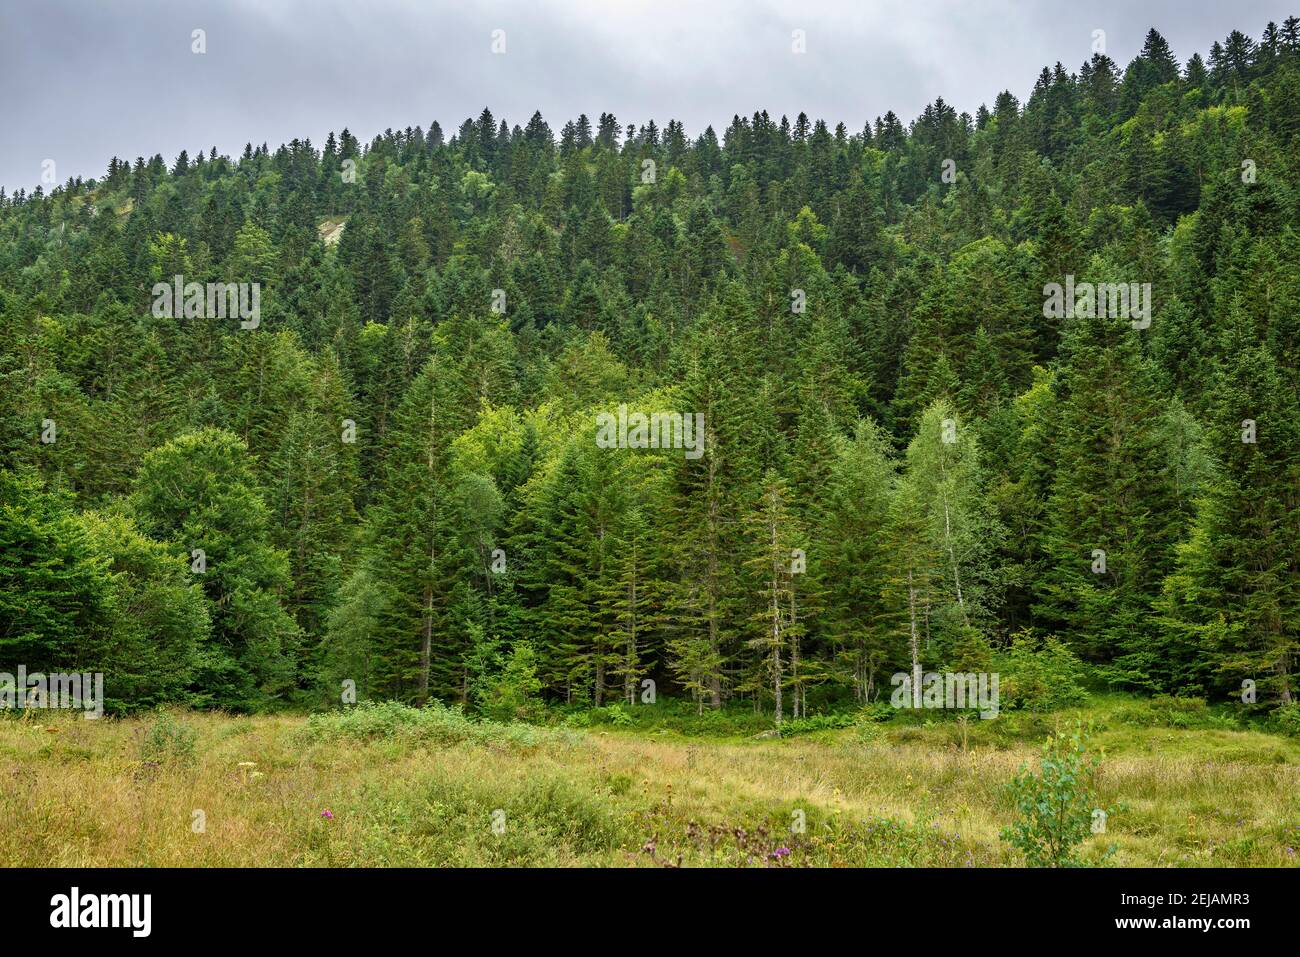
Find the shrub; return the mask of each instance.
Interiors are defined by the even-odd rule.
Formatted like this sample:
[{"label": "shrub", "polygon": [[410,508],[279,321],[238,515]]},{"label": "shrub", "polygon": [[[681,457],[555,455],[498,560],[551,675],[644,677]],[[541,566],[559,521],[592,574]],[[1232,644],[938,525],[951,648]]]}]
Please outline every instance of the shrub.
[{"label": "shrub", "polygon": [[[1087,756],[1088,734],[1077,724],[1075,731],[1068,736],[1056,735],[1049,737],[1043,748],[1037,773],[1023,767],[1009,787],[1019,816],[1015,823],[1002,831],[1002,838],[1023,853],[1030,867],[1071,867],[1084,865],[1075,850],[1091,834],[1096,806],[1095,779],[1100,760],[1097,755]],[[1113,845],[1105,854],[1103,859],[1113,853]]]},{"label": "shrub", "polygon": [[1134,703],[1116,710],[1115,716],[1121,723],[1137,727],[1167,727],[1184,729],[1221,730],[1239,730],[1242,724],[1236,715],[1209,707],[1203,698],[1157,695],[1151,699]]},{"label": "shrub", "polygon": [[748,702],[729,702],[719,709],[700,708],[693,701],[660,696],[656,703],[637,703],[630,705],[620,701],[601,708],[558,705],[555,709],[565,726],[583,728],[603,725],[632,728],[650,733],[669,733],[692,737],[705,736],[709,737],[751,735],[758,732],[771,730],[771,716],[757,713]]},{"label": "shrub", "polygon": [[487,717],[500,721],[524,721],[537,719],[542,711],[542,702],[539,693],[543,684],[537,676],[537,660],[535,651],[530,642],[519,642],[512,647],[509,657],[500,672],[494,676],[484,679],[479,697],[479,708]]},{"label": "shrub", "polygon": [[1080,703],[1088,697],[1082,685],[1086,668],[1064,643],[1051,636],[1038,640],[1027,630],[1013,636],[1011,646],[997,658],[999,672],[1001,707],[1011,709],[1053,710]]},{"label": "shrub", "polygon": [[864,721],[883,722],[889,721],[897,715],[898,711],[890,704],[888,699],[874,701],[862,707],[859,712],[859,718]]},{"label": "shrub", "polygon": [[580,711],[574,711],[564,715],[563,724],[568,727],[587,728],[597,725],[609,725],[622,728],[637,726],[637,720],[624,702],[617,701],[610,705],[587,708]]},{"label": "shrub", "polygon": [[854,730],[854,737],[858,742],[866,744],[874,743],[883,737],[884,731],[879,723],[863,714],[859,714],[853,726]]},{"label": "shrub", "polygon": [[145,732],[140,743],[140,760],[146,764],[185,767],[193,765],[195,758],[196,731],[192,727],[176,720],[169,712],[162,711]]},{"label": "shrub", "polygon": [[1279,707],[1272,712],[1271,717],[1274,724],[1281,733],[1292,736],[1300,737],[1300,704],[1293,703]]},{"label": "shrub", "polygon": [[459,709],[433,701],[421,709],[393,701],[381,702],[362,702],[345,710],[312,714],[301,732],[306,738],[327,741],[342,739],[378,740],[383,739],[401,739],[447,746],[466,742],[526,749],[550,742],[570,743],[577,739],[569,731],[536,727],[529,724],[471,720]]},{"label": "shrub", "polygon": [[855,714],[833,713],[793,719],[783,722],[779,730],[780,737],[789,737],[818,731],[845,728],[854,726],[857,720]]},{"label": "shrub", "polygon": [[947,665],[947,670],[955,672],[989,672],[992,652],[989,642],[977,628],[967,625],[960,629],[952,648]]},{"label": "shrub", "polygon": [[593,721],[600,723],[607,723],[617,727],[628,727],[634,724],[633,716],[628,712],[626,705],[621,701],[605,707],[592,710],[600,715],[593,715]]}]

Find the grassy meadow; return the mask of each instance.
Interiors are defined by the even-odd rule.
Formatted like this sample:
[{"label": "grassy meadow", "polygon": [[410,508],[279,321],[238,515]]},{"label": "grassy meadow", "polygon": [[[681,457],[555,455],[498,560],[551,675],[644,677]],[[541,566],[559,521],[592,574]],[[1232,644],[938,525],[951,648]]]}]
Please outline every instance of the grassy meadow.
[{"label": "grassy meadow", "polygon": [[1300,839],[1300,740],[1245,728],[1212,710],[1124,697],[1099,697],[1083,709],[1044,715],[1005,713],[995,721],[858,720],[846,727],[793,726],[791,736],[761,736],[762,718],[739,711],[702,718],[674,703],[576,713],[547,727],[474,722],[451,710],[364,706],[348,713],[248,717],[179,711],[89,722],[76,715],[28,712],[0,719],[0,861],[7,866],[1017,866],[1023,859],[999,834],[1016,816],[1007,785],[1023,764],[1033,767],[1045,736],[1081,718],[1093,725],[1091,748],[1102,757],[1096,795],[1108,812],[1106,833],[1090,836],[1080,854],[1085,861],[1123,866],[1294,866]]}]

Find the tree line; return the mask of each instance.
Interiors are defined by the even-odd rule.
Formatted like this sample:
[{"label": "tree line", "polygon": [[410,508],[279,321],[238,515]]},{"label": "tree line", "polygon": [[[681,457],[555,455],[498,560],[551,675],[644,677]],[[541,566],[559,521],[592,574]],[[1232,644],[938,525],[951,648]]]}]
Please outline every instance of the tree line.
[{"label": "tree line", "polygon": [[[638,702],[647,684],[714,709],[734,699],[796,717],[841,700],[873,701],[897,669],[985,670],[999,648],[1067,648],[1113,687],[1224,698],[1255,681],[1261,705],[1292,704],[1300,647],[1300,244],[1297,240],[1300,24],[1293,16],[1255,41],[1238,31],[1182,65],[1155,29],[1126,69],[1097,52],[1075,72],[1045,67],[1024,103],[1007,91],[972,117],[938,99],[907,127],[891,112],[856,131],[820,120],[738,116],[721,132],[577,117],[555,134],[539,114],[513,128],[486,109],[447,137],[440,125],[268,147],[110,161],[105,177],[0,197],[0,665],[104,672],[110,708],[179,701],[241,710],[336,700],[345,681],[361,696],[492,704],[525,686],[558,703]],[[702,414],[704,454],[598,445],[596,417],[619,410]],[[154,287],[184,281],[260,284],[261,321],[251,330],[228,317],[157,315]],[[1069,282],[1149,284],[1149,324],[1095,309],[1066,318],[1043,307],[1047,286]]]}]

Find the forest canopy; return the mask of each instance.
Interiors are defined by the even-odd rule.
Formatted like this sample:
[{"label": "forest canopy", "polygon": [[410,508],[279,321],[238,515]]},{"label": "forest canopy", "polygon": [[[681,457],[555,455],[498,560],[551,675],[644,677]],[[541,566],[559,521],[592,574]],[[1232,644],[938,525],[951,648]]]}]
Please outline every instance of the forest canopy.
[{"label": "forest canopy", "polygon": [[518,717],[545,703],[637,704],[648,687],[713,709],[740,698],[782,719],[842,701],[875,701],[900,669],[985,671],[998,654],[1079,659],[1097,682],[1134,691],[1225,698],[1253,682],[1260,708],[1292,704],[1300,664],[1300,22],[1293,16],[1254,39],[1238,31],[1181,63],[1156,29],[1126,68],[1099,52],[1077,68],[1044,67],[1023,103],[1008,90],[971,117],[938,98],[908,125],[891,111],[862,126],[762,112],[689,136],[681,123],[576,117],[555,132],[539,113],[513,127],[487,109],[449,133],[436,122],[359,141],[350,131],[222,156],[214,148],[110,161],[104,177],[0,196],[0,669],[103,671],[108,707],[118,711],[172,702],[245,711],[333,702],[350,683],[359,698],[436,699]]}]

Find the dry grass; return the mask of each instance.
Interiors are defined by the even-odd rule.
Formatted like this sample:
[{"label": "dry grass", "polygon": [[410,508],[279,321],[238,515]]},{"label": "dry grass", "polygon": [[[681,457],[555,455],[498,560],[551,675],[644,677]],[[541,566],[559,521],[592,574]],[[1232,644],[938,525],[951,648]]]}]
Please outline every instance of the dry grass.
[{"label": "dry grass", "polygon": [[[1013,813],[1005,784],[1036,751],[1028,742],[963,747],[950,726],[889,728],[864,741],[851,729],[786,740],[694,740],[614,730],[544,736],[536,742],[477,740],[444,745],[400,736],[363,740],[320,739],[304,733],[304,718],[178,714],[174,719],[195,730],[193,757],[150,754],[143,745],[155,717],[95,721],[28,715],[0,720],[0,863],[13,866],[238,866],[705,865],[964,866],[1015,865],[1018,857],[997,835]],[[1092,838],[1085,854],[1094,860],[1113,841],[1117,865],[1293,866],[1300,846],[1300,795],[1295,742],[1262,733],[1154,728],[1103,733],[1102,803],[1112,808],[1107,835]],[[492,829],[496,810],[503,811],[504,833]],[[206,829],[194,831],[196,811],[202,811]],[[807,831],[790,833],[802,813]]]}]

